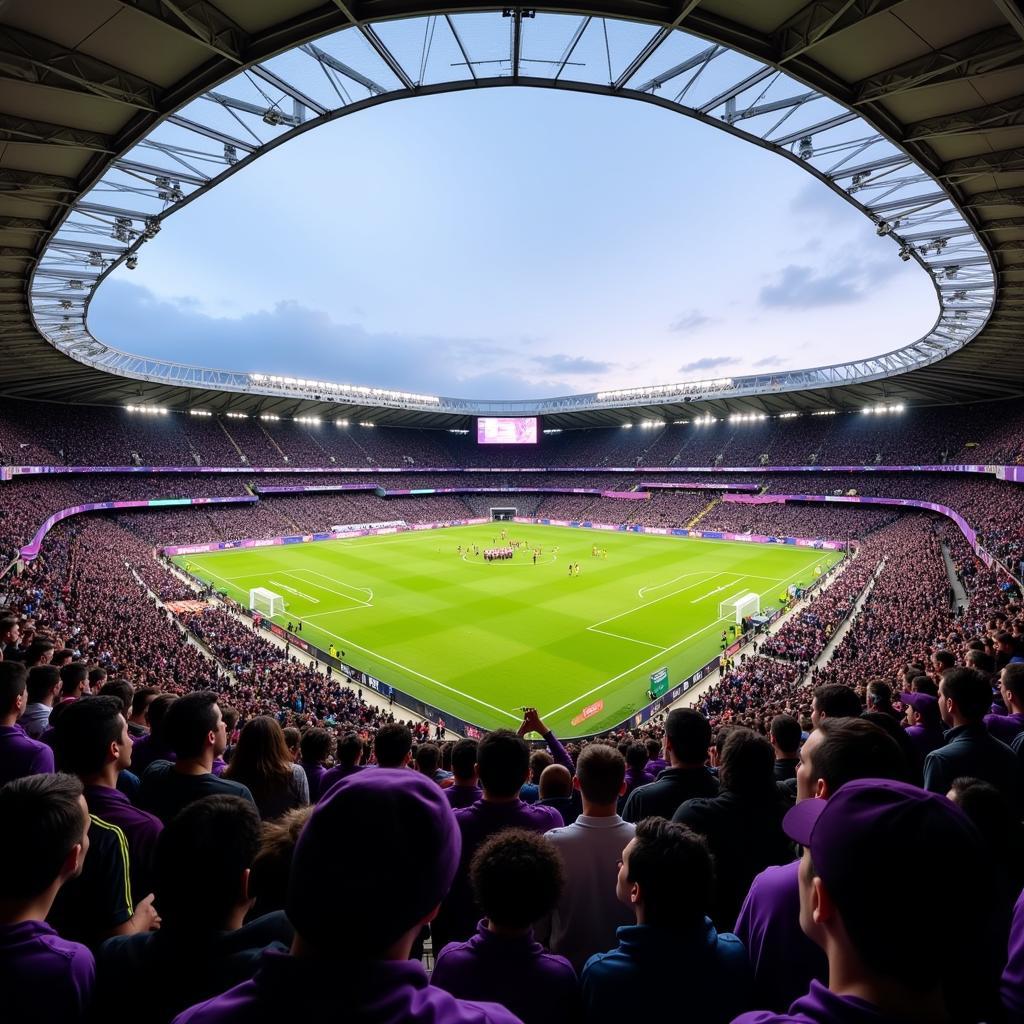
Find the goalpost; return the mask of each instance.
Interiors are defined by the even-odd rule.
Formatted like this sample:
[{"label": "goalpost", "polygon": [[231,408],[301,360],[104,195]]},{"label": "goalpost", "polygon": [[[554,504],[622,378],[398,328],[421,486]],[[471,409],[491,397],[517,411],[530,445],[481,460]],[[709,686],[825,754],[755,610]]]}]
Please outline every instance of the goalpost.
[{"label": "goalpost", "polygon": [[272,617],[276,615],[283,615],[285,611],[285,603],[282,596],[265,588],[260,587],[249,590],[249,608],[266,617]]},{"label": "goalpost", "polygon": [[743,619],[758,614],[760,610],[759,594],[751,592],[739,596],[735,596],[720,603],[719,618],[733,618],[737,624],[741,624]]}]

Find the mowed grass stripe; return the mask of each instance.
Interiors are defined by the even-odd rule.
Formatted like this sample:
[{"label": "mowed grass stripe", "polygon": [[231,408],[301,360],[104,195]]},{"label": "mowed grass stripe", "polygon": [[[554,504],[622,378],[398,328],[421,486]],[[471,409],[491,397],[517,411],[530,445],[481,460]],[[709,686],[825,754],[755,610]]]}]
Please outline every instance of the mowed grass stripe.
[{"label": "mowed grass stripe", "polygon": [[[431,703],[488,728],[508,724],[523,704],[555,709],[550,724],[563,736],[573,732],[569,721],[592,699],[604,699],[604,711],[587,722],[586,731],[609,727],[643,705],[650,673],[665,664],[675,682],[718,653],[721,628],[717,613],[722,599],[751,591],[760,593],[767,608],[787,582],[811,583],[814,564],[830,565],[840,556],[786,545],[759,545],[507,524],[509,536],[544,549],[543,563],[533,566],[528,547],[512,562],[464,561],[456,548],[477,545],[481,550],[500,540],[497,523],[387,537],[246,549],[178,557],[196,574],[244,601],[249,589],[276,578],[317,599],[315,604],[285,590],[286,613],[279,621],[303,619],[303,638],[325,649],[332,642],[346,651],[346,661]],[[606,560],[590,556],[594,544],[608,551]],[[580,562],[581,576],[569,577],[568,563]],[[359,606],[359,594],[373,592],[372,601]]]}]

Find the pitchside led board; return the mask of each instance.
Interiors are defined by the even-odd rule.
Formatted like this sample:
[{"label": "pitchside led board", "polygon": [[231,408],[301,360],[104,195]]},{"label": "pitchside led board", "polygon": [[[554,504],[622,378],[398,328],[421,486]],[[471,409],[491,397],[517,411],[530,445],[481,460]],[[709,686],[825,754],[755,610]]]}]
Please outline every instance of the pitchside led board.
[{"label": "pitchside led board", "polygon": [[516,445],[532,445],[538,443],[538,419],[534,417],[479,417],[477,421],[477,444]]}]

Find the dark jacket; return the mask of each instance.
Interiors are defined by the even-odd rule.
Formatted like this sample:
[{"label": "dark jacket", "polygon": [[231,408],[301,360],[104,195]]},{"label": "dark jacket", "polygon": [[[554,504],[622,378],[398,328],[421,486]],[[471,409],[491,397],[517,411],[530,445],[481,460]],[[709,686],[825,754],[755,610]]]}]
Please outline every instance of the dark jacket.
[{"label": "dark jacket", "polygon": [[658,816],[671,819],[682,803],[693,798],[702,797],[713,797],[718,793],[719,785],[717,780],[705,766],[698,768],[673,767],[663,770],[654,782],[638,787],[628,797],[621,815],[626,821],[635,823],[651,816]]},{"label": "dark jacket", "polygon": [[789,863],[793,858],[793,847],[782,831],[781,823],[785,807],[773,784],[761,798],[742,797],[731,791],[724,791],[714,798],[690,800],[678,809],[672,820],[684,824],[705,837],[716,866],[716,892],[712,917],[720,928],[729,929],[735,921],[753,878],[769,866]]},{"label": "dark jacket", "polygon": [[1003,792],[1018,810],[1022,809],[1021,799],[1024,793],[1021,783],[1021,761],[1011,748],[993,737],[982,723],[955,727],[946,733],[946,743],[928,754],[924,763],[924,789],[945,795],[955,779],[962,776],[974,777],[990,783]]}]

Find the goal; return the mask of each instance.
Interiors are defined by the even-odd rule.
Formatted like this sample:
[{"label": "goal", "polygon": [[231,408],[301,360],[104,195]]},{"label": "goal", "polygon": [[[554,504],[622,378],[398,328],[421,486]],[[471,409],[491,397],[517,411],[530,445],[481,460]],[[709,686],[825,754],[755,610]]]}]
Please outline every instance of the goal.
[{"label": "goal", "polygon": [[267,617],[272,617],[276,615],[283,615],[285,610],[285,603],[282,596],[265,588],[252,588],[249,592],[249,608]]},{"label": "goal", "polygon": [[518,510],[514,507],[490,507],[491,521],[512,521],[518,514]]},{"label": "goal", "polygon": [[733,619],[739,625],[743,619],[760,613],[759,594],[751,592],[739,596],[735,596],[720,603],[718,616],[722,619],[728,618]]}]

